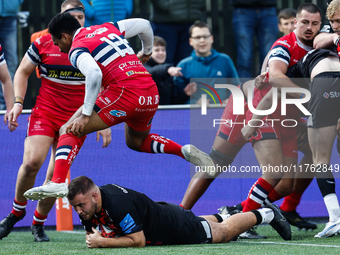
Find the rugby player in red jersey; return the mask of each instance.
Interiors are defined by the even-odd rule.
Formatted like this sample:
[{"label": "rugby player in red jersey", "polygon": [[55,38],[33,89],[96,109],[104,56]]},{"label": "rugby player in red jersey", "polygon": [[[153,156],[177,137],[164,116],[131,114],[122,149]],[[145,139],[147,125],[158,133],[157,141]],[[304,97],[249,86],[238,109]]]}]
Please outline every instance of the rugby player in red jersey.
[{"label": "rugby player in red jersey", "polygon": [[[134,150],[149,153],[164,153],[177,155],[196,165],[209,167],[214,166],[209,156],[191,145],[182,146],[157,134],[149,134],[153,117],[158,107],[159,99],[157,87],[151,76],[144,67],[142,63],[148,60],[152,52],[153,34],[150,23],[143,19],[129,19],[120,21],[116,23],[107,23],[82,29],[74,18],[66,12],[55,16],[49,24],[49,31],[52,35],[54,43],[59,46],[61,52],[69,53],[69,59],[72,65],[80,70],[86,77],[86,86],[84,104],[62,128],[60,132],[56,155],[55,169],[52,180],[48,185],[31,189],[24,194],[31,199],[39,199],[50,196],[58,197],[67,195],[67,186],[64,182],[69,167],[79,150],[78,138],[92,132],[125,122],[125,134],[127,146]],[[126,39],[138,34],[142,41],[142,52],[137,56]],[[105,88],[98,96],[100,86]]]}]

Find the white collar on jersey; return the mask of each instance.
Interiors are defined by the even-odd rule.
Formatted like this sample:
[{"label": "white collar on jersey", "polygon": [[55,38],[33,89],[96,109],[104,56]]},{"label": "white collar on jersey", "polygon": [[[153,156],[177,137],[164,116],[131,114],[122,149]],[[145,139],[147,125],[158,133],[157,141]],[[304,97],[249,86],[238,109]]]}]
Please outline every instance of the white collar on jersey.
[{"label": "white collar on jersey", "polygon": [[85,27],[82,27],[78,28],[74,34],[74,37],[73,35],[72,41],[73,41],[75,37],[80,31],[80,30],[84,28]]},{"label": "white collar on jersey", "polygon": [[302,48],[307,51],[309,51],[313,49],[313,47],[309,46],[306,45],[301,42],[296,35],[296,29],[292,32],[294,32],[297,42],[298,46]]}]

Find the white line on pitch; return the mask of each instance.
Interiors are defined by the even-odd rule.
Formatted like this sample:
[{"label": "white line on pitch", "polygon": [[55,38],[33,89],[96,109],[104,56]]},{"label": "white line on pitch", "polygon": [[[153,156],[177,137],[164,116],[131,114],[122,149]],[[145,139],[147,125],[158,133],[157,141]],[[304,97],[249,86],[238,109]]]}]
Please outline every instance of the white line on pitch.
[{"label": "white line on pitch", "polygon": [[282,242],[272,242],[266,241],[256,242],[246,241],[243,243],[249,243],[256,244],[260,243],[265,244],[271,244],[288,245],[305,246],[310,246],[321,247],[325,247],[340,248],[340,246],[336,245],[330,245],[314,244],[301,243],[297,243],[287,242],[288,243]]}]

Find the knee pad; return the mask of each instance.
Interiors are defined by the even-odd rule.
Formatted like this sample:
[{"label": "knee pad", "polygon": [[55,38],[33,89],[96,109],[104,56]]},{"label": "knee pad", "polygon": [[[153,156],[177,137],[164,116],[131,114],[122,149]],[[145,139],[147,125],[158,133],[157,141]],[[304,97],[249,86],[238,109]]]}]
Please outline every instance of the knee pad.
[{"label": "knee pad", "polygon": [[228,166],[233,162],[234,158],[232,158],[216,150],[212,147],[211,151],[209,155],[216,163],[222,166]]}]

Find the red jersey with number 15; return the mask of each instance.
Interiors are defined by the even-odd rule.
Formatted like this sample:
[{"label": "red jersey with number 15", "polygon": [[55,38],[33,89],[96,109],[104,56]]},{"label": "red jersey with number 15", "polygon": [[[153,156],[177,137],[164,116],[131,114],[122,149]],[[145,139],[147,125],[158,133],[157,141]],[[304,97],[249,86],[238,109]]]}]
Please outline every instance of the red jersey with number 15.
[{"label": "red jersey with number 15", "polygon": [[127,41],[124,36],[125,32],[124,28],[120,28],[118,24],[109,22],[99,25],[78,29],[75,34],[69,54],[70,63],[75,67],[77,67],[77,60],[80,55],[86,52],[91,54],[97,63],[101,70],[103,75],[102,82],[102,86],[106,87],[112,85],[119,87],[125,87],[148,88],[155,84],[151,76],[142,64]]},{"label": "red jersey with number 15", "polygon": [[[306,55],[309,51],[313,49],[312,47],[304,45],[296,36],[294,31],[289,34],[278,39],[273,45],[270,51],[269,57],[268,64],[272,61],[278,60],[284,62],[289,67],[295,64]],[[258,104],[264,96],[272,87],[269,83],[259,90],[255,87],[254,95],[253,104],[256,109]],[[298,114],[298,109],[293,105],[287,105],[287,115],[292,116],[290,117],[296,118]],[[281,117],[281,105],[282,104],[278,103],[277,109],[272,115],[276,117]],[[248,121],[252,116],[247,116]]]}]

